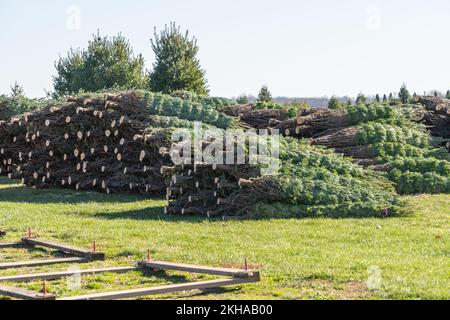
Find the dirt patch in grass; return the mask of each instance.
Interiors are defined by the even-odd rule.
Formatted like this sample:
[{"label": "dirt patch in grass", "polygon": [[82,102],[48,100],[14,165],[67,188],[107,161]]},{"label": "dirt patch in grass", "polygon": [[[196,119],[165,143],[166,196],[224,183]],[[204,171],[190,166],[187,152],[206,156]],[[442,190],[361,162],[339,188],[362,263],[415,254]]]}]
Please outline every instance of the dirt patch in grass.
[{"label": "dirt patch in grass", "polygon": [[367,287],[366,283],[361,281],[353,281],[355,282],[350,282],[346,284],[344,288],[341,292],[341,298],[344,299],[352,300],[357,299],[365,299],[369,297],[370,297],[370,292]]}]

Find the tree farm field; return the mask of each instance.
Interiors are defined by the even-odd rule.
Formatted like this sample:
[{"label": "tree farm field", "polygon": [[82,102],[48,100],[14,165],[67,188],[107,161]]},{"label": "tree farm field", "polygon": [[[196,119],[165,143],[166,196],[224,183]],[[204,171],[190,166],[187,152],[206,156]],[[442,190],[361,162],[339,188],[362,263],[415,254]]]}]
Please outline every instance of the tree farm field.
[{"label": "tree farm field", "polygon": [[[384,218],[312,218],[290,219],[233,220],[208,219],[164,214],[165,200],[134,195],[111,195],[69,190],[37,190],[23,186],[2,178],[0,182],[0,227],[8,231],[2,241],[18,241],[30,226],[41,237],[89,248],[95,240],[98,248],[106,254],[106,260],[77,265],[81,269],[96,267],[111,267],[132,265],[145,258],[149,248],[153,259],[183,263],[241,268],[246,257],[250,267],[261,270],[262,282],[226,288],[150,297],[150,298],[205,299],[448,299],[450,295],[450,195],[423,195],[402,197],[406,203],[405,212],[399,216]],[[135,271],[120,275],[103,274],[83,277],[75,286],[67,280],[52,281],[47,284],[48,292],[67,296],[93,292],[98,292],[205,279],[209,277],[167,272],[145,273]],[[45,256],[45,250],[2,250],[0,256],[2,262],[24,260]],[[0,276],[40,272],[63,271],[74,266],[48,266],[0,271]],[[39,290],[43,283],[38,281],[20,285],[28,289]],[[377,270],[378,277],[373,285],[372,270]]]}]

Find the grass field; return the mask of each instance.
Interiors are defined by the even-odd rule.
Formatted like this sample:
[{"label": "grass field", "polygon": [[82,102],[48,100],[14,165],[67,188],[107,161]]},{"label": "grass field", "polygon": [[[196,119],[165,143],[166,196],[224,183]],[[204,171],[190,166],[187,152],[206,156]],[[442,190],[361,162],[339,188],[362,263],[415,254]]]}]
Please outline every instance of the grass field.
[{"label": "grass field", "polygon": [[[409,213],[401,217],[353,219],[312,218],[295,220],[279,219],[252,221],[227,221],[168,216],[163,213],[164,201],[144,198],[139,196],[109,195],[61,190],[37,190],[29,189],[0,179],[0,227],[9,231],[2,241],[14,241],[24,234],[27,227],[32,226],[40,236],[87,247],[95,240],[107,256],[107,261],[85,264],[78,267],[129,265],[144,257],[148,248],[152,250],[153,258],[160,260],[216,266],[241,267],[246,256],[250,265],[263,271],[260,283],[203,292],[189,292],[161,297],[199,299],[435,299],[450,299],[450,195],[405,197]],[[67,280],[49,282],[49,291],[66,295],[127,288],[202,279],[207,277],[168,273],[148,274],[133,272],[125,275],[108,274],[84,277],[80,287]],[[24,260],[53,253],[42,250],[9,250],[0,250],[0,261]],[[0,275],[28,273],[32,271],[64,270],[67,266],[47,267],[0,271]],[[367,283],[372,270],[379,270],[381,277],[378,288],[369,289]],[[40,282],[32,282],[22,286],[37,290],[42,286]]]}]

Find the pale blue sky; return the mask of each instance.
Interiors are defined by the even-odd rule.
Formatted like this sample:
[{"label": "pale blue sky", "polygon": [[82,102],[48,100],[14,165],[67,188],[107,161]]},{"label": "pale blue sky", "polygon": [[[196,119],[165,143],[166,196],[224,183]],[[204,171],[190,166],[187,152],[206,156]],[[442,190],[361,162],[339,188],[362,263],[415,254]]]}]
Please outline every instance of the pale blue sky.
[{"label": "pale blue sky", "polygon": [[[0,0],[0,93],[8,93],[10,85],[16,81],[23,85],[27,94],[36,97],[44,95],[44,89],[51,90],[54,61],[71,47],[84,47],[91,36],[99,28],[102,35],[113,35],[121,32],[130,39],[136,53],[142,53],[149,69],[153,61],[150,40],[155,26],[159,28],[173,20],[199,38],[201,64],[205,68],[212,95],[235,96],[244,93],[256,93],[261,85],[268,84],[275,96],[294,96],[355,95],[359,92],[370,94],[396,91],[404,81],[411,90],[421,92],[434,89],[445,90],[450,89],[450,0],[373,1],[359,0],[334,1],[330,0],[303,1],[285,0],[272,1],[258,0],[227,1],[197,0],[135,1],[100,0],[42,1]],[[80,19],[76,19],[78,7],[80,11]]]}]

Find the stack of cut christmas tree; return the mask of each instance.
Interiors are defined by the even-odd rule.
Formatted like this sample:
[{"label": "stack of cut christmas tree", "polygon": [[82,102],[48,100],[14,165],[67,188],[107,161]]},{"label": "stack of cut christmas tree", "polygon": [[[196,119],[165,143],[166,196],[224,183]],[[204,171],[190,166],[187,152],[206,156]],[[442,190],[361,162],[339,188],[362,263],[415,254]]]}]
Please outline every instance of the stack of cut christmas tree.
[{"label": "stack of cut christmas tree", "polygon": [[197,162],[192,159],[191,163],[162,168],[168,180],[167,197],[169,204],[165,211],[171,214],[195,214],[209,216],[258,216],[296,217],[310,215],[344,216],[349,215],[382,215],[387,210],[392,213],[396,211],[399,204],[392,184],[377,173],[367,170],[327,149],[310,145],[306,142],[291,138],[282,138],[280,148],[280,169],[276,174],[262,175],[262,170],[267,165],[225,165]]},{"label": "stack of cut christmas tree", "polygon": [[26,185],[40,188],[55,187],[66,187],[81,190],[101,190],[107,192],[161,192],[165,189],[164,181],[160,174],[160,167],[169,163],[166,154],[170,144],[170,130],[152,128],[150,125],[157,120],[143,111],[141,100],[134,92],[118,95],[106,95],[102,97],[69,97],[65,105],[46,108],[39,111],[18,116],[0,124],[1,139],[0,144],[0,157],[3,165],[1,170],[11,178],[20,180]]},{"label": "stack of cut christmas tree", "polygon": [[418,97],[418,102],[425,106],[427,112],[424,113],[423,121],[428,127],[429,125],[430,130],[433,135],[443,137],[450,140],[450,100],[436,97],[432,96],[427,96],[425,97]]},{"label": "stack of cut christmas tree", "polygon": [[[338,153],[354,158],[358,164],[381,171],[396,184],[398,192],[402,194],[450,192],[449,178],[450,174],[450,158],[448,153],[442,146],[448,144],[450,125],[448,112],[450,104],[449,100],[431,97],[419,97],[418,101],[423,105],[387,105],[379,104],[365,105],[361,104],[335,109],[308,109],[300,110],[297,117],[286,119],[273,119],[269,121],[259,123],[244,121],[255,128],[278,129],[285,136],[301,138],[309,138],[312,145],[318,145],[333,149]],[[232,116],[239,116],[241,120],[250,117],[255,106],[242,106],[228,107],[226,113]],[[400,161],[417,163],[409,168],[398,163]],[[261,110],[269,115],[272,110]]]},{"label": "stack of cut christmas tree", "polygon": [[164,193],[165,183],[160,171],[161,166],[171,163],[168,154],[171,144],[172,128],[194,128],[194,120],[202,121],[205,126],[215,126],[226,127],[233,124],[233,119],[219,112],[215,108],[223,107],[223,101],[217,100],[218,107],[211,107],[211,98],[206,105],[199,99],[184,100],[177,97],[147,92],[133,91],[119,94],[96,94],[78,97],[68,97],[64,104],[50,105],[38,111],[15,116],[0,122],[0,172],[11,178],[20,180],[26,185],[40,188],[55,187],[65,187],[80,190],[98,190],[108,192],[147,192]]}]

